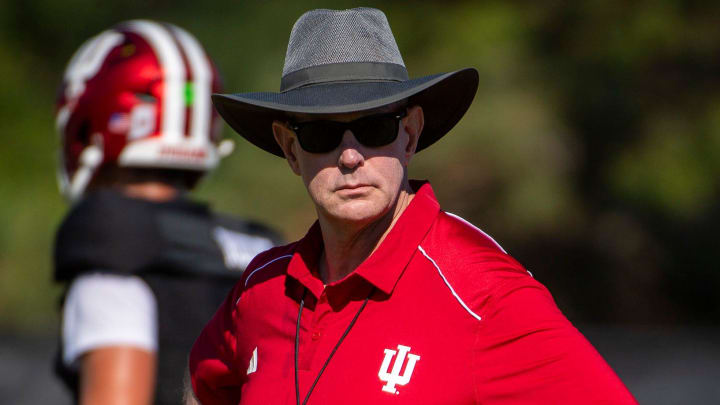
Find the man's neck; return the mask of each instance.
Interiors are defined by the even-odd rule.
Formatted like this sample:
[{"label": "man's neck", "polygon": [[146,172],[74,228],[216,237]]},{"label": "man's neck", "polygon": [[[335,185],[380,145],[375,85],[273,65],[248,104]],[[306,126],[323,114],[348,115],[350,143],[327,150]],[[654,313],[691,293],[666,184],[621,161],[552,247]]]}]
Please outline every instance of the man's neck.
[{"label": "man's neck", "polygon": [[320,222],[324,245],[324,249],[319,262],[319,269],[321,278],[325,284],[332,283],[345,277],[353,271],[378,248],[409,204],[415,194],[408,188],[401,190],[394,206],[388,213],[370,224],[354,226],[351,224],[328,221],[321,217]]},{"label": "man's neck", "polygon": [[147,200],[155,202],[166,202],[171,200],[177,198],[180,193],[179,189],[166,183],[155,181],[149,181],[145,182],[141,182],[122,185],[120,189],[126,196]]}]

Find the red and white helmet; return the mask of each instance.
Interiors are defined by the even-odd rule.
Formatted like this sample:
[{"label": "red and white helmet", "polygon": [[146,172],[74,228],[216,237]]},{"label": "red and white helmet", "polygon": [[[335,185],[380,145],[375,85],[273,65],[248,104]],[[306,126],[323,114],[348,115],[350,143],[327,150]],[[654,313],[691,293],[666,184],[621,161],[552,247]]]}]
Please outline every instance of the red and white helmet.
[{"label": "red and white helmet", "polygon": [[232,152],[232,141],[219,142],[219,119],[213,109],[210,97],[211,93],[220,91],[220,80],[215,66],[197,40],[186,31],[174,25],[143,20],[135,20],[122,23],[92,38],[83,44],[70,61],[65,71],[57,102],[56,123],[62,146],[59,173],[60,190],[71,199],[81,196],[101,166],[106,165],[133,167],[178,169],[205,172],[217,166],[221,157]]}]

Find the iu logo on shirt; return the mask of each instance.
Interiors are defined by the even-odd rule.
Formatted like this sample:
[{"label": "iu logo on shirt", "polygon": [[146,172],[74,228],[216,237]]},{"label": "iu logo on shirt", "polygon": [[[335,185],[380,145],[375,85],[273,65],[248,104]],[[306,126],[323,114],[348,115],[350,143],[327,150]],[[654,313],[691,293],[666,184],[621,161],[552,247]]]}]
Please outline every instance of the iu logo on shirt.
[{"label": "iu logo on shirt", "polygon": [[[386,349],[384,351],[385,355],[378,374],[380,380],[387,383],[382,388],[383,391],[394,394],[399,394],[394,385],[405,385],[410,381],[416,362],[420,359],[420,355],[411,354],[407,353],[412,349],[410,347],[402,345],[397,345],[398,350]],[[392,371],[388,372],[390,364],[394,357],[395,359],[392,367]],[[403,372],[403,367],[407,356],[407,363]]]}]

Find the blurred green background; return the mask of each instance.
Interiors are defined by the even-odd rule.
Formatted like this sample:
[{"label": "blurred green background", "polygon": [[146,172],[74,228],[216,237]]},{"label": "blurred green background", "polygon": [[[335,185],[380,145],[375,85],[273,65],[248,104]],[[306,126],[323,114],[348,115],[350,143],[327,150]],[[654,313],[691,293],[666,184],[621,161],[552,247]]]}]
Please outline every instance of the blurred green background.
[{"label": "blurred green background", "polygon": [[[480,71],[480,88],[471,110],[449,136],[414,158],[410,177],[431,179],[444,209],[459,214],[488,232],[550,288],[560,307],[573,322],[644,324],[710,324],[720,319],[720,269],[718,263],[720,212],[720,2],[662,0],[629,2],[616,0],[571,2],[489,1],[458,2],[246,1],[225,2],[159,1],[20,0],[0,2],[0,177],[0,330],[47,335],[56,332],[59,288],[51,284],[51,255],[54,233],[68,207],[57,191],[55,176],[57,137],[54,131],[54,98],[65,64],[84,40],[117,22],[132,18],[149,18],[178,24],[198,36],[223,73],[227,92],[278,90],[290,26],[303,11],[315,7],[344,8],[367,4],[385,10],[412,78],[472,66]],[[203,182],[196,194],[221,210],[265,221],[282,230],[288,239],[299,238],[313,221],[314,212],[301,183],[281,160],[253,147],[225,127],[225,136],[237,139],[237,151]]]}]

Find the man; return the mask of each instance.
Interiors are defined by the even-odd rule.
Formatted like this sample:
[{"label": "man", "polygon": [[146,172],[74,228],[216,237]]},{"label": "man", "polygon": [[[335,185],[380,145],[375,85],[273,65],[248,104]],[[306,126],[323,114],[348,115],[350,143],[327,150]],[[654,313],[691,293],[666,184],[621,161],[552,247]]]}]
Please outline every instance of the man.
[{"label": "man", "polygon": [[458,122],[471,103],[479,80],[474,68],[410,80],[384,14],[379,10],[364,8],[340,11],[314,10],[302,15],[291,32],[280,93],[257,93],[213,96],[216,108],[238,133],[264,150],[285,157],[293,172],[301,177],[316,208],[318,220],[300,241],[259,254],[196,341],[189,360],[193,389],[202,404],[387,404],[543,404],[636,403],[629,392],[590,344],[560,313],[548,291],[488,236],[460,218],[441,210],[429,183],[408,180],[407,169],[413,155],[439,139]]},{"label": "man", "polygon": [[195,38],[177,26],[146,21],[128,21],[103,32],[86,42],[69,62],[60,91],[56,119],[62,145],[59,172],[61,191],[75,203],[57,233],[55,251],[55,279],[66,287],[63,308],[61,353],[56,368],[75,396],[78,404],[176,404],[181,401],[184,370],[191,344],[254,255],[274,245],[276,234],[262,225],[213,214],[206,205],[189,200],[185,194],[232,149],[228,140],[221,144],[210,100],[211,90],[219,91],[219,79],[213,64]]}]

